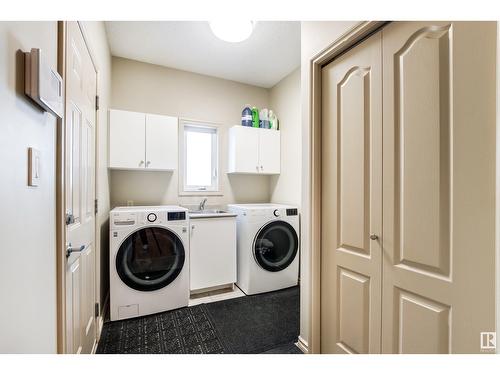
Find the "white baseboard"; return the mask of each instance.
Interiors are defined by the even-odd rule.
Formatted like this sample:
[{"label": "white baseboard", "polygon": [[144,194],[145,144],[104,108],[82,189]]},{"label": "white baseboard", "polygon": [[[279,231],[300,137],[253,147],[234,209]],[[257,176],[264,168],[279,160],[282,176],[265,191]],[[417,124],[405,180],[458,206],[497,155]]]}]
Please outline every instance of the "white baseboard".
[{"label": "white baseboard", "polygon": [[298,339],[298,340],[295,344],[304,354],[308,354],[309,352],[308,347],[308,343],[303,338],[299,336]]}]

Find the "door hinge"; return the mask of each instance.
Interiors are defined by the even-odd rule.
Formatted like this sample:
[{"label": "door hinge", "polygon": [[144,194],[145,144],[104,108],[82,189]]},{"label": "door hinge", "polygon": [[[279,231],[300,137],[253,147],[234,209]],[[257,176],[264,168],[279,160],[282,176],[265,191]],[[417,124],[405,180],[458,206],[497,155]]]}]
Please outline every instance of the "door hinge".
[{"label": "door hinge", "polygon": [[95,316],[96,318],[99,317],[99,303],[96,302],[95,305]]},{"label": "door hinge", "polygon": [[98,211],[98,199],[95,199],[95,215],[97,215]]},{"label": "door hinge", "polygon": [[96,95],[96,99],[95,104],[96,110],[99,110],[99,95]]}]

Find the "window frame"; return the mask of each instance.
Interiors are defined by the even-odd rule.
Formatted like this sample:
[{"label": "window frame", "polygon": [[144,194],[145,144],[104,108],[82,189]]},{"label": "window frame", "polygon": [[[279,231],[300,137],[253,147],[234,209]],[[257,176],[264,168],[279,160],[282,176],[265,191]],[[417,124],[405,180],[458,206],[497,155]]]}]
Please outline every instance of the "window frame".
[{"label": "window frame", "polygon": [[[220,128],[219,124],[201,121],[197,121],[185,119],[180,119],[179,124],[180,129],[179,146],[179,158],[180,162],[179,169],[179,195],[221,195],[220,190]],[[200,132],[212,133],[212,169],[211,178],[212,184],[209,186],[188,186],[187,183],[186,163],[187,159],[187,149],[186,145],[188,129],[199,129]]]}]

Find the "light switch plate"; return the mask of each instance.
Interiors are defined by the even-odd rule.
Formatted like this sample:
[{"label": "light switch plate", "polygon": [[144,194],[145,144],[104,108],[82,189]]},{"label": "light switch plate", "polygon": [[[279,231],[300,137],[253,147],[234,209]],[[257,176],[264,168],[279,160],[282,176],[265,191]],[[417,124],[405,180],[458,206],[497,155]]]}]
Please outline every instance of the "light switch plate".
[{"label": "light switch plate", "polygon": [[40,151],[36,149],[30,147],[28,150],[28,185],[34,187],[39,186],[40,178]]}]

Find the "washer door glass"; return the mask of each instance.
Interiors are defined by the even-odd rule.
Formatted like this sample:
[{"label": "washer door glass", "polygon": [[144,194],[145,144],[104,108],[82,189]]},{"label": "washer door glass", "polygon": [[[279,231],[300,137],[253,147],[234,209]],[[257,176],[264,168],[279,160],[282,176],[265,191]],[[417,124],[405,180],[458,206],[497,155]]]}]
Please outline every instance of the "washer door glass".
[{"label": "washer door glass", "polygon": [[160,289],[168,285],[175,280],[181,271],[185,260],[185,251],[181,240],[172,232],[164,228],[154,227],[147,227],[139,230],[129,235],[119,248],[116,259],[116,268],[119,276],[124,283],[135,290],[144,291],[152,291]]},{"label": "washer door glass", "polygon": [[257,234],[254,244],[254,257],[259,265],[266,270],[273,272],[281,271],[290,265],[294,260],[298,250],[298,238],[295,230],[289,223],[282,221],[275,221],[265,225]]}]

